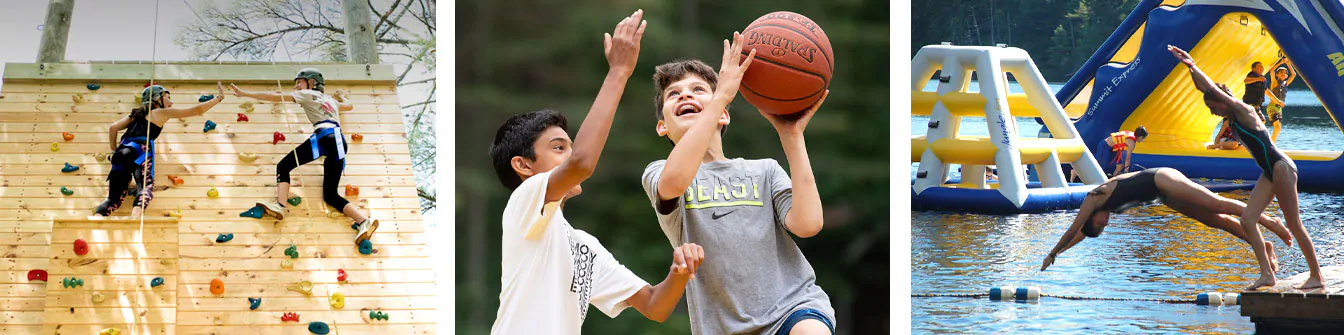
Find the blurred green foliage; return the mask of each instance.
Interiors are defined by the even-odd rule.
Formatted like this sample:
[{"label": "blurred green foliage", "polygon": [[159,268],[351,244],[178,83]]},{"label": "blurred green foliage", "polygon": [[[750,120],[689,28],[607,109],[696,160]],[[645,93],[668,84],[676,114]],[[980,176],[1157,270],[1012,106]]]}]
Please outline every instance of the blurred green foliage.
[{"label": "blurred green foliage", "polygon": [[[500,217],[508,196],[490,167],[488,149],[498,126],[510,115],[541,109],[558,109],[570,119],[571,135],[577,131],[608,70],[601,39],[622,17],[643,8],[648,22],[637,70],[628,84],[596,174],[583,184],[585,194],[566,203],[566,216],[575,228],[594,234],[625,266],[654,284],[667,276],[671,248],[639,183],[645,165],[666,157],[672,147],[655,133],[652,76],[655,65],[682,58],[698,58],[718,68],[723,40],[761,15],[775,11],[792,11],[806,15],[825,29],[837,58],[831,96],[807,129],[808,149],[825,207],[826,227],[818,237],[797,240],[816,271],[818,284],[828,292],[838,313],[838,334],[888,333],[890,272],[889,259],[889,126],[892,109],[889,105],[889,2],[884,0],[782,1],[575,0],[571,1],[474,0],[456,2],[456,99],[455,114],[456,202],[456,332],[468,334],[486,334],[494,321],[500,289]],[[744,99],[738,98],[729,111],[734,120],[723,142],[728,157],[773,158],[787,166],[776,132]],[[585,324],[585,334],[685,334],[690,331],[684,300],[669,321],[660,325],[630,309],[613,320],[592,308]]]}]

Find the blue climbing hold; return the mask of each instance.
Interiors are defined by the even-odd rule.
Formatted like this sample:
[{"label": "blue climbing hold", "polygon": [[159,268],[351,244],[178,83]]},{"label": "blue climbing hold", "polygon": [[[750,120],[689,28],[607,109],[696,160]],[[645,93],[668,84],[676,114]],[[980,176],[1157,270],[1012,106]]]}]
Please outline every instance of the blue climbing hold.
[{"label": "blue climbing hold", "polygon": [[222,243],[227,242],[232,240],[234,236],[234,234],[230,233],[226,234],[219,234],[216,239],[216,243]]},{"label": "blue climbing hold", "polygon": [[322,322],[311,322],[308,328],[309,331],[315,334],[324,335],[329,333],[330,331],[329,327],[326,323]]},{"label": "blue climbing hold", "polygon": [[364,255],[370,255],[372,252],[372,245],[371,240],[364,240],[359,243],[358,252]]},{"label": "blue climbing hold", "polygon": [[164,281],[163,277],[156,277],[152,279],[150,284],[151,288],[164,285]]},{"label": "blue climbing hold", "polygon": [[74,191],[63,186],[60,190],[62,194],[66,195],[67,196],[73,195]]},{"label": "blue climbing hold", "polygon": [[206,94],[208,95],[202,95],[198,100],[198,102],[206,102],[211,100],[214,99],[214,95],[210,95]]},{"label": "blue climbing hold", "polygon": [[256,310],[259,306],[261,302],[261,298],[255,298],[249,297],[248,300],[250,304],[250,309],[252,310]]},{"label": "blue climbing hold", "polygon": [[204,132],[208,132],[215,129],[218,125],[212,121],[208,120],[207,120],[204,126]]},{"label": "blue climbing hold", "polygon": [[97,90],[101,87],[99,84],[95,83],[91,83],[86,85],[87,89],[92,90]]},{"label": "blue climbing hold", "polygon": [[71,165],[71,164],[67,162],[61,171],[65,173],[72,172],[76,171],[80,169],[79,166]]},{"label": "blue climbing hold", "polygon": [[254,207],[244,212],[239,215],[241,217],[250,217],[260,219],[264,216],[264,209],[260,206],[254,206]]}]

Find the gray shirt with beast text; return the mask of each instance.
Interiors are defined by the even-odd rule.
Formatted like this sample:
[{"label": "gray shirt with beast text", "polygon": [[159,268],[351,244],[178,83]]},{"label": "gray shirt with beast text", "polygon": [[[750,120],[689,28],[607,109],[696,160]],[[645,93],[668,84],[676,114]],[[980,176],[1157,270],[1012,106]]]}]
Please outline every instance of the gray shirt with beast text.
[{"label": "gray shirt with beast text", "polygon": [[696,279],[688,282],[686,292],[693,334],[774,334],[792,312],[806,308],[816,309],[834,321],[834,313],[827,295],[815,282],[814,272],[783,223],[791,206],[792,190],[791,179],[774,159],[746,160],[738,158],[701,164],[692,183],[681,197],[668,202],[659,202],[656,189],[666,160],[656,161],[647,166],[643,176],[643,186],[654,207],[662,229],[673,246],[694,242],[704,248],[705,258],[697,272]]}]

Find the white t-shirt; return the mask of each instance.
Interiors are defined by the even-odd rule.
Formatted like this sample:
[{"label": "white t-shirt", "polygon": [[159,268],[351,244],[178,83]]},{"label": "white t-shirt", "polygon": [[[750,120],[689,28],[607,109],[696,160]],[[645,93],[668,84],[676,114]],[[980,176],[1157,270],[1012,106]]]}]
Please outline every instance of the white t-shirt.
[{"label": "white t-shirt", "polygon": [[502,223],[502,260],[500,305],[490,334],[579,334],[590,303],[610,317],[615,317],[629,305],[626,300],[648,284],[622,265],[591,235],[571,227],[564,217],[558,202],[544,203],[549,175],[548,171],[528,178],[512,193],[504,212]]},{"label": "white t-shirt", "polygon": [[[315,124],[318,122],[328,120],[339,122],[338,102],[335,99],[321,92],[314,90],[301,90],[292,92],[292,97],[296,103],[300,105],[311,122]],[[330,127],[325,124],[321,127]]]}]

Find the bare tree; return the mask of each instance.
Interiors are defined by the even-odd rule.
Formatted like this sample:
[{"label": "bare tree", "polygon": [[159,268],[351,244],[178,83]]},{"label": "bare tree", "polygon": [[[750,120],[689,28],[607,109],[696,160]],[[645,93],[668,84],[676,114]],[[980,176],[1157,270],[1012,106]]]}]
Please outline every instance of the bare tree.
[{"label": "bare tree", "polygon": [[[198,11],[192,8],[199,21],[187,25],[178,34],[175,41],[179,46],[191,49],[194,57],[200,60],[305,60],[339,62],[347,61],[341,0],[235,0],[224,7],[209,5]],[[422,202],[422,209],[428,211],[435,207],[434,175],[435,141],[435,56],[436,12],[434,0],[368,0],[368,5],[374,17],[374,29],[380,61],[394,66],[398,73],[396,84],[401,91],[416,90],[428,93],[422,101],[401,106],[407,127],[414,168],[418,179],[417,190]]]}]

